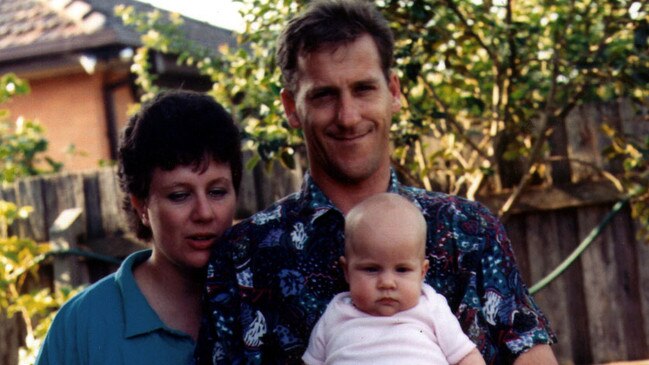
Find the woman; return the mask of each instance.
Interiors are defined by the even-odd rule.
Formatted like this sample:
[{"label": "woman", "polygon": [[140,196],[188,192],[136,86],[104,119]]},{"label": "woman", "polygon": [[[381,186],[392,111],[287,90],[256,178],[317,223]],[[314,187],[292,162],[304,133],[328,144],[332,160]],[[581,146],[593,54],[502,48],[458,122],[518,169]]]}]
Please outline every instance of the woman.
[{"label": "woman", "polygon": [[129,121],[122,138],[119,153],[119,176],[121,188],[126,194],[124,206],[137,237],[151,243],[151,249],[137,252],[127,257],[117,272],[92,285],[62,307],[53,322],[37,360],[37,364],[183,364],[191,361],[199,328],[204,270],[212,244],[232,224],[241,176],[242,162],[238,130],[229,114],[210,97],[192,92],[176,91],[160,94]]}]

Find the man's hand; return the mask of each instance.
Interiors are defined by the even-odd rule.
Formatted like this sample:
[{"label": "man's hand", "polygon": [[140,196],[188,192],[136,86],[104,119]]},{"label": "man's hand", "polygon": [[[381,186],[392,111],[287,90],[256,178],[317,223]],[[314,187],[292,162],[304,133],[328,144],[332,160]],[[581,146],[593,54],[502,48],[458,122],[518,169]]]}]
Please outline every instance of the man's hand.
[{"label": "man's hand", "polygon": [[548,345],[536,345],[529,350],[523,353],[515,360],[514,365],[558,365],[558,362],[550,346]]}]

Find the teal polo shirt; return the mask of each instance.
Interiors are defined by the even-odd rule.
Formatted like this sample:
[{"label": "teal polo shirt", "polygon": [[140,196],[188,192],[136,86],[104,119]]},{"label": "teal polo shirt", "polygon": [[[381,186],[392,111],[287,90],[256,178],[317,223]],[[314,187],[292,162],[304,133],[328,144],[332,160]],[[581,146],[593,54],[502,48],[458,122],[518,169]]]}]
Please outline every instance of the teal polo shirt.
[{"label": "teal polo shirt", "polygon": [[151,307],[134,280],[133,268],[151,256],[151,249],[134,253],[127,257],[116,273],[109,275],[91,286],[67,302],[58,312],[50,328],[36,361],[36,365],[55,364],[67,365],[84,364],[112,364],[187,364],[192,362],[195,343],[189,335],[166,326]]}]

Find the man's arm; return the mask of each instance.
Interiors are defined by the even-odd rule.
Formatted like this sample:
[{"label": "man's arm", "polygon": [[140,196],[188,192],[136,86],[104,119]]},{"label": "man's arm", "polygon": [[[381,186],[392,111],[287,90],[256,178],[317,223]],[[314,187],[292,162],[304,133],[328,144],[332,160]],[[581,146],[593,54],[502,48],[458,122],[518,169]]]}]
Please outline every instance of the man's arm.
[{"label": "man's arm", "polygon": [[550,346],[543,344],[539,344],[541,345],[536,345],[529,350],[523,353],[515,360],[514,365],[558,365],[558,362]]},{"label": "man's arm", "polygon": [[[502,223],[484,207],[479,205],[482,209],[485,244],[483,250],[482,262],[483,282],[484,290],[487,294],[483,306],[488,324],[493,326],[488,330],[493,331],[493,338],[504,339],[496,344],[504,356],[510,350],[519,356],[514,363],[518,365],[535,364],[542,364],[555,365],[557,362],[549,345],[556,342],[556,338],[549,326],[548,320],[539,309],[523,283],[521,275],[516,264],[513,250],[505,229]],[[523,344],[532,344],[532,348],[522,353]]]}]

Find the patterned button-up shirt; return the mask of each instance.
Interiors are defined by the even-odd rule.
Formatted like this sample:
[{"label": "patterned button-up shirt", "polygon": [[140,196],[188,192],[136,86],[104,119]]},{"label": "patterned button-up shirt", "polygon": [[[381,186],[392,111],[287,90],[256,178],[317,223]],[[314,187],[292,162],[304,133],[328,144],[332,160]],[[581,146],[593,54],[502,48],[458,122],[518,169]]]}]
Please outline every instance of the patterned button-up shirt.
[{"label": "patterned button-up shirt", "polygon": [[[234,226],[214,248],[207,270],[205,313],[195,358],[199,364],[289,364],[298,363],[307,345],[311,330],[333,295],[349,289],[338,261],[344,250],[344,216],[306,174],[302,189]],[[508,363],[517,355],[535,345],[556,342],[554,334],[522,282],[507,235],[498,219],[480,204],[457,197],[401,185],[392,171],[389,190],[406,197],[421,209],[428,224],[426,253],[430,268],[425,281],[445,297],[465,332],[477,345],[488,364]]]}]

